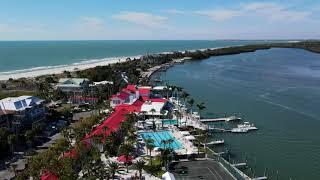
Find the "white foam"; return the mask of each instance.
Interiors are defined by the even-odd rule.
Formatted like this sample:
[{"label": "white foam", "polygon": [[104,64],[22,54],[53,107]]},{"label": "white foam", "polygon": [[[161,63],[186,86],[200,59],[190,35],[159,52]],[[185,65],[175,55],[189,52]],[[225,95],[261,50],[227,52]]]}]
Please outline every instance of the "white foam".
[{"label": "white foam", "polygon": [[[0,80],[7,80],[10,78],[16,79],[25,77],[27,78],[39,76],[49,74],[57,74],[61,73],[65,71],[69,71],[71,72],[77,70],[82,70],[92,68],[98,66],[105,66],[111,64],[120,62],[124,62],[126,61],[128,57],[113,57],[109,58],[97,59],[88,60],[84,60],[80,62],[67,65],[47,66],[36,67],[27,69],[16,70],[12,71],[4,72],[0,72]],[[131,59],[138,58],[142,57],[140,56],[132,56]]]},{"label": "white foam", "polygon": [[[104,66],[115,63],[120,62],[125,62],[127,58],[136,59],[141,57],[143,55],[136,55],[138,56],[120,57],[113,57],[98,59],[84,59],[81,61],[76,63],[63,65],[49,66],[43,66],[30,68],[26,69],[16,70],[4,72],[0,72],[0,80],[7,80],[11,78],[13,79],[24,78],[22,77],[28,78],[35,77],[43,75],[52,74],[57,74],[61,73],[65,71],[69,71],[71,72],[77,70],[82,70],[96,67],[97,66]],[[182,51],[178,51],[183,53],[187,51],[198,51],[196,50],[204,51],[207,49],[213,50],[216,49],[231,47],[235,47],[244,46],[242,45],[236,45],[234,46],[229,46],[210,48],[197,49],[193,49]],[[171,54],[174,52],[160,52],[158,53],[153,53],[156,54]]]}]

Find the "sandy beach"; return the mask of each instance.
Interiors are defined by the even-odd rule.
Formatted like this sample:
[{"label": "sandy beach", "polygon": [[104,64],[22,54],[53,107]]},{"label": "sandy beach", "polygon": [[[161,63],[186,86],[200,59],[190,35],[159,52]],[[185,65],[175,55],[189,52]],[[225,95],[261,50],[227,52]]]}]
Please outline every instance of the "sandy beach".
[{"label": "sandy beach", "polygon": [[70,72],[79,70],[83,70],[96,67],[99,66],[104,66],[120,62],[120,63],[123,62],[127,61],[128,58],[132,59],[136,58],[137,59],[141,57],[142,56],[133,56],[129,57],[121,57],[107,58],[98,60],[86,61],[83,62],[66,65],[53,66],[45,67],[39,67],[21,70],[12,71],[8,72],[0,72],[0,80],[7,80],[11,78],[13,79],[24,78],[30,78],[40,76],[42,75],[55,74],[63,73],[65,71],[70,71]]},{"label": "sandy beach", "polygon": [[[101,59],[92,60],[84,61],[78,63],[62,65],[43,67],[38,67],[27,69],[17,70],[5,72],[0,72],[0,80],[7,80],[11,78],[13,79],[26,78],[31,78],[44,75],[53,74],[59,74],[65,72],[63,71],[67,71],[71,72],[79,70],[83,70],[96,67],[97,66],[104,66],[120,62],[125,62],[128,58],[133,59],[135,58],[138,59],[143,56],[141,55],[136,55],[138,56],[120,57],[113,57]],[[198,49],[186,50],[180,51],[178,52],[184,53],[189,52],[204,51],[208,49],[213,50],[223,48],[227,48],[231,46],[226,46],[224,47],[208,48]],[[157,54],[171,54],[175,52],[160,52],[158,53],[154,53]],[[238,46],[234,46],[232,47],[236,47]],[[241,46],[243,45],[238,45]]]}]

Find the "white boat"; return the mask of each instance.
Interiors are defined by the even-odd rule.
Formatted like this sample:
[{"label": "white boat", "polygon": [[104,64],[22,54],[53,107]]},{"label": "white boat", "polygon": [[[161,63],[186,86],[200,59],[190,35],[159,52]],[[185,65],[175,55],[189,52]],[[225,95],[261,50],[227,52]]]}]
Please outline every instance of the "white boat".
[{"label": "white boat", "polygon": [[255,124],[250,124],[249,122],[245,122],[242,124],[237,125],[238,128],[244,128],[248,130],[257,130],[258,128],[253,125]]},{"label": "white boat", "polygon": [[234,133],[244,133],[248,132],[248,129],[242,128],[235,128],[231,129],[231,132]]},{"label": "white boat", "polygon": [[236,126],[238,127],[236,128],[231,129],[231,132],[236,133],[245,133],[251,130],[255,130],[259,129],[255,127],[254,124],[250,124],[249,122],[244,122],[244,124],[240,124]]},{"label": "white boat", "polygon": [[232,121],[241,120],[241,118],[239,117],[233,116],[229,116],[231,117],[227,117],[226,120],[227,121]]},{"label": "white boat", "polygon": [[221,140],[217,140],[206,143],[206,145],[213,145],[224,144],[224,140],[223,139]]}]

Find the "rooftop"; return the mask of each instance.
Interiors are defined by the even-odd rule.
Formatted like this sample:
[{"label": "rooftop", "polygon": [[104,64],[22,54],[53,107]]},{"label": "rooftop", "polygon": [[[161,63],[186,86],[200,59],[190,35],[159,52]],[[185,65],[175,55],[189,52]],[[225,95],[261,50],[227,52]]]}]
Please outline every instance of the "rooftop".
[{"label": "rooftop", "polygon": [[0,110],[5,111],[21,111],[34,106],[41,104],[44,101],[34,96],[21,96],[19,97],[10,97],[0,100]]},{"label": "rooftop", "polygon": [[58,86],[65,85],[78,85],[78,86],[82,84],[83,82],[88,81],[90,80],[86,78],[61,78],[59,81]]}]

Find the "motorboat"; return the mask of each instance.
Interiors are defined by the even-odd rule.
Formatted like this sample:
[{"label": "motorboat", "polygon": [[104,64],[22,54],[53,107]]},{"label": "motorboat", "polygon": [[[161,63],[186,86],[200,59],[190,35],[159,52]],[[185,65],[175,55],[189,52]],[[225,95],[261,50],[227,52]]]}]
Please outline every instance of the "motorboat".
[{"label": "motorboat", "polygon": [[255,124],[250,124],[249,122],[245,122],[242,124],[237,125],[238,128],[244,128],[248,130],[257,130],[258,128],[253,125]]}]

